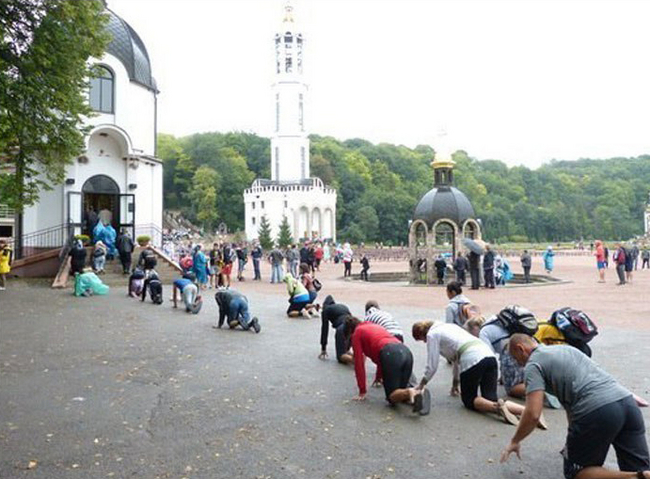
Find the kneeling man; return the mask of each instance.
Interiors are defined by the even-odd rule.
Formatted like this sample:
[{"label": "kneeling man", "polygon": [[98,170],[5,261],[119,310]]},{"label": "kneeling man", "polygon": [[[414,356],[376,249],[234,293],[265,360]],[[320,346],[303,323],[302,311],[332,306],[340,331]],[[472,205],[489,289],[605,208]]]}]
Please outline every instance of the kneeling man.
[{"label": "kneeling man", "polygon": [[[522,334],[514,334],[510,340],[509,349],[511,354],[525,369],[526,404],[517,430],[510,443],[502,453],[501,462],[505,462],[513,451],[519,457],[521,441],[534,430],[542,411],[545,391],[555,395],[566,410],[569,423],[564,458],[564,474],[567,479],[583,479],[650,478],[650,463],[643,416],[631,392],[620,385],[615,379],[579,350],[570,346],[551,346],[539,345],[532,337]],[[614,446],[620,471],[612,471],[603,467],[610,445]]]}]

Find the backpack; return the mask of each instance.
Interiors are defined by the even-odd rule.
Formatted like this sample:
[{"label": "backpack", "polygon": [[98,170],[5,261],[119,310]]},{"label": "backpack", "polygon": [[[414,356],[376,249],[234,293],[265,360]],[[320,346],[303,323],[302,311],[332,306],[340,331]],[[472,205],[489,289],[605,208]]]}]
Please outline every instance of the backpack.
[{"label": "backpack", "polygon": [[322,284],[318,279],[314,278],[312,282],[312,284],[314,288],[317,292],[321,290],[322,288]]},{"label": "backpack", "polygon": [[525,308],[517,305],[509,305],[497,314],[497,322],[512,335],[512,334],[521,333],[532,336],[538,331],[538,323],[532,312]]},{"label": "backpack", "polygon": [[594,322],[582,311],[570,308],[569,306],[558,310],[553,313],[549,322],[557,327],[565,335],[567,342],[571,343],[576,342],[587,343],[598,334],[598,329]]}]

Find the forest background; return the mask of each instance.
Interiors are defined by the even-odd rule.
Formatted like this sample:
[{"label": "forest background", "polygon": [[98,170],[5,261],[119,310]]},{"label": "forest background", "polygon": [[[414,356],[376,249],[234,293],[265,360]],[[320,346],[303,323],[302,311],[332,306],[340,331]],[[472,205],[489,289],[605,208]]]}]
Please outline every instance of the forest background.
[{"label": "forest background", "polygon": [[[551,242],[602,239],[610,240],[627,239],[643,233],[643,215],[650,188],[650,154],[634,158],[584,159],[573,161],[552,161],[536,169],[519,166],[509,167],[500,160],[476,160],[462,150],[453,154],[455,162],[455,186],[467,195],[483,225],[484,237],[491,242]],[[338,238],[356,243],[380,241],[395,245],[407,242],[408,223],[420,198],[433,187],[433,171],[430,164],[435,155],[434,149],[426,144],[412,148],[383,143],[376,145],[362,139],[339,140],[329,137],[310,135],[311,175],[319,177],[338,192],[337,217]],[[231,232],[244,229],[243,192],[255,178],[270,178],[270,140],[251,133],[237,132],[224,133],[210,132],[178,138],[168,134],[159,134],[157,156],[164,160],[164,208],[178,210],[208,231],[223,221]]]}]

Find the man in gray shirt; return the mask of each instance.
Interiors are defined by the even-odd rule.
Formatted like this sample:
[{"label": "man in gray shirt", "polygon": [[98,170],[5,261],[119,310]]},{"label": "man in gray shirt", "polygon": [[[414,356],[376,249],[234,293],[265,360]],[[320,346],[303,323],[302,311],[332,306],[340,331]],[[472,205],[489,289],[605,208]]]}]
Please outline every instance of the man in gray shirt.
[{"label": "man in gray shirt", "polygon": [[[631,393],[620,385],[616,380],[580,351],[570,346],[540,346],[532,337],[522,334],[515,334],[510,338],[509,351],[520,364],[525,366],[526,405],[517,430],[510,443],[502,453],[501,462],[505,462],[513,451],[519,457],[521,441],[535,429],[543,407],[544,391],[554,394],[566,410],[569,424],[564,457],[564,474],[567,479],[650,478],[650,463],[643,416]],[[603,467],[610,445],[614,446],[621,472],[610,471]]]}]

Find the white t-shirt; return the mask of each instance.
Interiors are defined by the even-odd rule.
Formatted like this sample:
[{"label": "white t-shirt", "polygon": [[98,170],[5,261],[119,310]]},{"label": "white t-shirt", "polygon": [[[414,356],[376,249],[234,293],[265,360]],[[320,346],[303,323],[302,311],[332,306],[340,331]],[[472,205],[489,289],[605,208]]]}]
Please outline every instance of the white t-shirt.
[{"label": "white t-shirt", "polygon": [[468,332],[455,324],[445,323],[439,323],[432,326],[428,331],[426,339],[427,347],[427,363],[424,376],[428,382],[431,379],[437,370],[439,362],[439,357],[442,356],[451,361],[456,362],[459,349],[465,344],[470,342],[472,343],[461,355],[459,363],[460,373],[465,372],[486,357],[494,357],[495,355],[491,350],[484,342],[473,336]]}]

